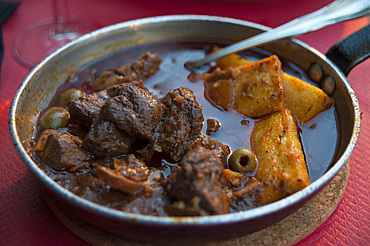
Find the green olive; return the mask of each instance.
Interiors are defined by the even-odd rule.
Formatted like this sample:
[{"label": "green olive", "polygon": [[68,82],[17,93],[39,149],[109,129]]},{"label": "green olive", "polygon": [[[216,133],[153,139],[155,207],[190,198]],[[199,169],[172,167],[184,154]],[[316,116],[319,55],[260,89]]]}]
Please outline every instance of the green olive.
[{"label": "green olive", "polygon": [[55,129],[65,127],[67,126],[69,122],[70,116],[69,112],[65,109],[60,107],[52,107],[42,116],[41,120],[41,124],[44,129]]},{"label": "green olive", "polygon": [[253,151],[247,148],[239,148],[233,152],[229,159],[229,168],[234,171],[245,173],[249,173],[254,171],[256,169],[257,163],[257,159]]},{"label": "green olive", "polygon": [[66,91],[60,95],[60,105],[64,107],[66,107],[67,106],[69,101],[73,99],[78,98],[84,95],[84,93],[80,90],[72,88]]}]

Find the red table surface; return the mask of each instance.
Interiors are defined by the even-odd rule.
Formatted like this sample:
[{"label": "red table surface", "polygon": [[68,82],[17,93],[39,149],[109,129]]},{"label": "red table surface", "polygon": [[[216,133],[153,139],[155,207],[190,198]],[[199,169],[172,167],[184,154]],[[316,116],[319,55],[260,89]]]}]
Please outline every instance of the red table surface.
[{"label": "red table surface", "polygon": [[[24,0],[19,7],[5,23],[3,27],[3,33],[5,53],[1,71],[2,79],[0,86],[0,134],[1,138],[0,165],[0,245],[85,245],[86,243],[80,239],[62,225],[49,209],[43,199],[37,182],[18,155],[12,143],[8,128],[8,114],[11,101],[17,89],[30,70],[20,65],[12,55],[11,49],[16,36],[32,23],[51,15],[51,0]],[[275,27],[299,16],[318,9],[332,1],[326,0],[271,0],[259,1],[183,0],[139,0],[135,1],[121,0],[74,0],[70,2],[70,14],[92,21],[97,28],[129,20],[145,17],[178,14],[199,14],[223,16],[246,20],[268,26]],[[368,163],[370,162],[368,143],[370,131],[370,120],[369,116],[370,106],[370,94],[367,89],[370,81],[370,59],[359,65],[349,74],[348,79],[355,91],[359,100],[362,114],[362,123],[360,136],[356,147],[350,159],[350,171],[348,185],[340,204],[328,220],[310,235],[296,245],[370,245],[370,211],[369,207],[370,183]],[[336,42],[369,23],[368,17],[334,25],[312,33],[303,35],[298,38],[320,51],[324,53]]]}]

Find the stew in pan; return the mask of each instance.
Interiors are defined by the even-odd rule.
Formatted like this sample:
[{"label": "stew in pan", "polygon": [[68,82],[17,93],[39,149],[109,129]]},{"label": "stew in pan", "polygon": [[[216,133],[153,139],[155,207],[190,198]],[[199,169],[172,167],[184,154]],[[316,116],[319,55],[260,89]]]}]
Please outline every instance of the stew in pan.
[{"label": "stew in pan", "polygon": [[223,57],[199,74],[191,74],[182,66],[186,61],[197,58],[224,45],[220,43],[179,41],[159,43],[130,48],[110,55],[83,67],[74,74],[59,88],[51,102],[40,115],[36,137],[30,144],[30,155],[53,180],[68,190],[86,199],[108,207],[134,213],[162,216],[196,216],[221,214],[246,210],[279,200],[306,187],[327,169],[335,152],[337,132],[333,100],[320,89],[311,83],[304,72],[289,62],[265,51],[256,49]]}]

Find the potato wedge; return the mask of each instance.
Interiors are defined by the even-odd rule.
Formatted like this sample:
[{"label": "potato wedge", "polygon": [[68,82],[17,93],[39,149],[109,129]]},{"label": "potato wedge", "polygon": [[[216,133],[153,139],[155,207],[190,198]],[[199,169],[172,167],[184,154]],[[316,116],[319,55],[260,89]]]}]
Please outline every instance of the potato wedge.
[{"label": "potato wedge", "polygon": [[239,74],[238,70],[233,68],[229,68],[224,70],[218,69],[211,73],[202,74],[201,77],[204,81],[205,91],[205,95],[208,100],[215,106],[221,108],[226,111],[232,108],[233,98],[233,86],[235,79]]},{"label": "potato wedge", "polygon": [[234,101],[233,108],[242,115],[253,118],[257,118],[276,112],[283,110],[284,106],[283,73],[281,69],[281,64],[277,56],[272,56],[238,68],[240,70],[240,74],[237,78],[233,89]]},{"label": "potato wedge", "polygon": [[285,102],[287,106],[291,111],[294,116],[297,117],[300,123],[303,124],[307,122],[312,119],[320,113],[330,108],[333,103],[333,99],[329,97],[326,93],[319,88],[288,74],[284,73]]},{"label": "potato wedge", "polygon": [[206,96],[215,106],[227,111],[232,107],[239,113],[252,118],[257,118],[279,111],[283,110],[284,106],[283,89],[283,74],[281,68],[281,64],[277,56],[272,56],[256,62],[251,63],[247,65],[235,68],[229,67],[223,70],[219,68],[211,73],[202,74],[200,77],[205,81],[205,92]]},{"label": "potato wedge", "polygon": [[263,118],[255,123],[251,138],[252,148],[258,159],[258,168],[255,176],[260,182],[264,183],[264,188],[257,194],[257,201],[261,204],[267,204],[278,200],[296,192],[302,189],[310,184],[309,176],[302,149],[300,142],[296,125],[290,111],[286,109],[282,111],[272,114]]}]

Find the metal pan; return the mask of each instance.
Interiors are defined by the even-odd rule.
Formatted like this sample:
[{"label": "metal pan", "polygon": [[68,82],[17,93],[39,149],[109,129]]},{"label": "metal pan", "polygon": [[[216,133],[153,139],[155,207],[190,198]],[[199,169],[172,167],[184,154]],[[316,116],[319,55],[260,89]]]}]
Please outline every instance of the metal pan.
[{"label": "metal pan", "polygon": [[28,167],[39,181],[43,189],[61,206],[78,218],[110,232],[131,239],[149,241],[202,239],[211,240],[223,239],[247,234],[265,227],[285,217],[300,207],[312,198],[328,184],[348,160],[358,138],[360,127],[360,114],[359,105],[354,92],[343,73],[325,56],[302,42],[292,39],[283,40],[261,47],[279,56],[289,60],[307,72],[312,64],[317,64],[322,68],[324,76],[329,76],[334,79],[336,88],[332,96],[335,100],[339,122],[339,143],[333,164],[327,172],[320,178],[304,189],[280,201],[244,212],[213,216],[174,218],[147,216],[122,212],[98,205],[81,198],[62,188],[46,175],[32,160],[27,153],[27,148],[24,142],[34,137],[37,118],[44,105],[50,101],[55,91],[71,74],[84,65],[103,56],[127,47],[154,42],[170,40],[187,39],[218,40],[235,42],[267,30],[267,27],[240,20],[209,16],[182,15],[180,16],[166,16],[141,19],[118,24],[101,29],[86,35],[66,45],[49,56],[33,69],[23,82],[16,93],[11,106],[9,120],[10,130],[14,145]]}]

